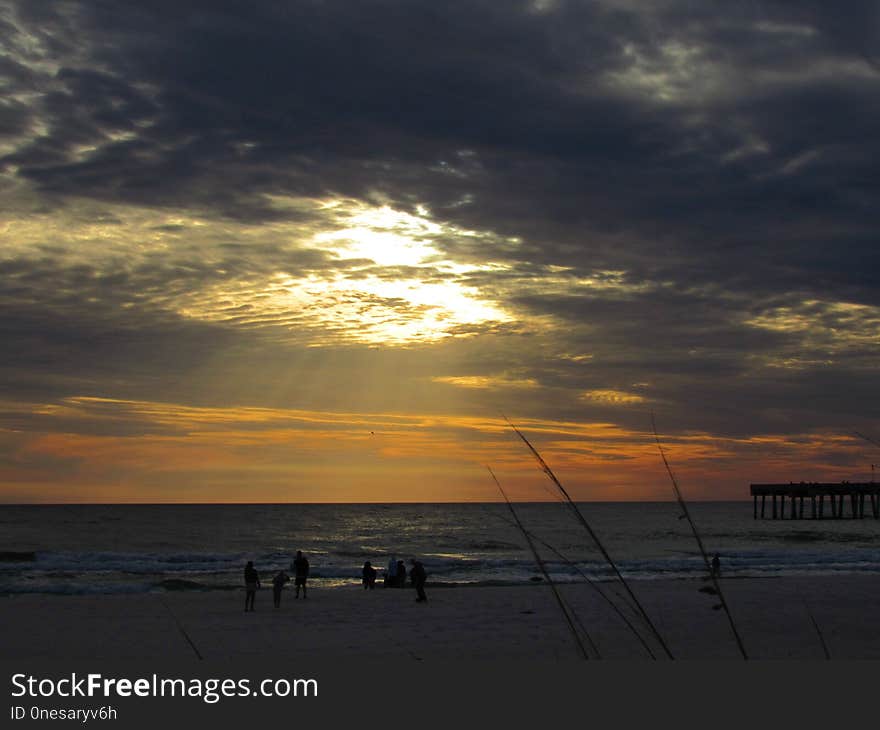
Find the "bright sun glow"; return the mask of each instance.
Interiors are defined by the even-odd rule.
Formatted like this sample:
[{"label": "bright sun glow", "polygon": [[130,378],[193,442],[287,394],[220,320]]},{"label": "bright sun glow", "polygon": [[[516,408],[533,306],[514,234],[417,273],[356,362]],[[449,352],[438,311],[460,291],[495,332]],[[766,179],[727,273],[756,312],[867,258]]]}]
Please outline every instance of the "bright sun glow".
[{"label": "bright sun glow", "polygon": [[340,222],[345,226],[338,230],[322,232],[313,237],[316,248],[329,251],[342,258],[367,259],[379,266],[391,267],[424,265],[430,259],[440,257],[440,252],[432,246],[429,238],[443,233],[443,227],[423,217],[418,217],[383,206],[378,208],[368,208],[358,204],[354,210],[343,213]]},{"label": "bright sun glow", "polygon": [[341,341],[355,341],[370,344],[405,344],[473,335],[495,324],[509,322],[512,318],[497,302],[484,298],[476,287],[464,283],[462,277],[470,273],[503,268],[496,264],[466,264],[451,260],[436,243],[440,237],[480,237],[479,233],[443,225],[429,218],[428,210],[419,207],[417,216],[385,206],[373,207],[354,201],[322,201],[318,208],[328,219],[326,228],[313,234],[309,247],[329,255],[341,264],[324,272],[295,277],[279,271],[263,280],[228,282],[180,302],[178,312],[189,317],[253,326],[274,326],[310,333],[310,343],[318,346]]}]

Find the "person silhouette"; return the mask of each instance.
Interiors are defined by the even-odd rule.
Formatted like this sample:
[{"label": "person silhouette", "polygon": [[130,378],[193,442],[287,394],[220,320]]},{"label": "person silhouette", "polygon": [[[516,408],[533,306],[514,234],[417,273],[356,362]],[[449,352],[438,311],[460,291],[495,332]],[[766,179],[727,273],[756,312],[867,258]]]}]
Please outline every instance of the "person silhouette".
[{"label": "person silhouette", "polygon": [[362,578],[364,589],[374,590],[377,573],[376,569],[372,566],[370,561],[365,561],[362,571]]},{"label": "person silhouette", "polygon": [[295,598],[299,598],[300,588],[302,588],[303,598],[307,598],[306,589],[306,585],[309,574],[309,561],[303,556],[302,552],[298,550],[292,566],[295,576],[294,580],[295,590]]},{"label": "person silhouette", "polygon": [[273,591],[274,607],[279,609],[281,602],[281,597],[283,588],[286,582],[290,582],[290,578],[284,570],[280,570],[274,577],[272,581],[273,585]]},{"label": "person silhouette", "polygon": [[405,564],[403,560],[397,560],[397,570],[395,578],[395,586],[404,588],[406,585],[407,572]]},{"label": "person silhouette", "polygon": [[392,555],[390,559],[385,573],[384,582],[386,587],[390,587],[396,585],[397,581],[397,576],[398,564],[399,564],[394,555]]},{"label": "person silhouette", "polygon": [[260,585],[259,575],[254,566],[252,561],[248,561],[244,571],[244,578],[246,591],[245,608],[245,612],[254,611],[254,604],[256,592]]},{"label": "person silhouette", "polygon": [[412,566],[410,573],[411,580],[417,592],[416,602],[426,602],[427,599],[424,588],[426,581],[426,572],[423,564],[414,558],[410,561]]},{"label": "person silhouette", "polygon": [[712,575],[717,578],[720,577],[720,555],[716,552],[713,557],[711,563],[711,567]]}]

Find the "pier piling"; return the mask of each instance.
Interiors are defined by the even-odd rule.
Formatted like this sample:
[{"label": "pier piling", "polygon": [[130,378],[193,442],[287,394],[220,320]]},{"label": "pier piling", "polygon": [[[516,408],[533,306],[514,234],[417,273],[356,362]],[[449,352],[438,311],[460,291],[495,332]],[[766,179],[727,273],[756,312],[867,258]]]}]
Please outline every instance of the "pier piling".
[{"label": "pier piling", "polygon": [[[871,513],[874,519],[880,519],[880,483],[852,483],[848,482],[834,483],[792,482],[787,484],[751,484],[750,489],[753,500],[753,518],[758,519],[758,497],[761,498],[760,518],[765,520],[767,496],[771,497],[771,519],[804,519],[804,504],[806,497],[811,501],[810,519],[825,519],[825,498],[829,498],[831,507],[829,518],[834,519],[845,519],[846,501],[848,496],[850,504],[850,518],[855,519],[865,519],[866,500],[870,500]],[[787,499],[790,499],[789,516],[786,516]]]}]

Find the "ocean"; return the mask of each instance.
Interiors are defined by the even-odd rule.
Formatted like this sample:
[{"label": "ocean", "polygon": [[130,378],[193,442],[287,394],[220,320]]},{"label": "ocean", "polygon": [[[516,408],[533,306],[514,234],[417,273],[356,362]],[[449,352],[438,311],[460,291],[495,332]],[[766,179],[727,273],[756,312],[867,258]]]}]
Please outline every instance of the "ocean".
[{"label": "ocean", "polygon": [[[411,556],[423,560],[431,584],[525,585],[541,578],[521,533],[512,525],[508,508],[502,504],[265,504],[251,505],[0,505],[0,594],[30,593],[75,594],[239,589],[245,562],[252,559],[266,582],[277,570],[288,567],[296,550],[302,550],[310,561],[314,587],[336,588],[359,584],[364,560],[383,569],[392,555],[409,563]],[[703,502],[688,505],[710,553],[719,552],[724,577],[880,572],[880,521],[869,518],[861,520],[752,520],[752,502]],[[581,503],[579,507],[625,576],[633,580],[698,577],[705,569],[686,520],[674,502],[655,503]],[[526,503],[515,507],[527,529],[596,580],[610,579],[609,570],[585,532],[561,503]],[[583,581],[577,571],[539,542],[542,557],[554,581]]]}]

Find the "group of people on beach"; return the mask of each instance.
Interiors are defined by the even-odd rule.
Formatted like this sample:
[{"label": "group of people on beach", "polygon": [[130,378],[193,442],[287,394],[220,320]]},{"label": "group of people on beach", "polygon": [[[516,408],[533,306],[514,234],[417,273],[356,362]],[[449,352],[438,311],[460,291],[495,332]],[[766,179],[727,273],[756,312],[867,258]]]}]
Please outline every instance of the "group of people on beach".
[{"label": "group of people on beach", "polygon": [[[290,570],[294,575],[295,599],[299,598],[301,589],[303,599],[307,599],[307,581],[310,569],[309,560],[298,550],[295,559],[291,562]],[[248,561],[244,570],[245,594],[245,612],[254,611],[254,604],[257,590],[261,587],[260,577],[252,561]],[[385,587],[404,587],[406,583],[407,571],[404,560],[396,560],[393,555],[385,572],[384,583]],[[420,561],[412,558],[409,573],[410,580],[417,593],[416,602],[427,602],[425,587],[427,576],[424,566]],[[282,592],[286,583],[291,581],[290,575],[282,569],[272,578],[273,600],[275,609],[280,607]],[[372,565],[370,561],[366,561],[362,570],[362,580],[365,589],[374,589],[378,571]]]},{"label": "group of people on beach", "polygon": [[[403,560],[398,560],[392,555],[385,572],[384,581],[385,587],[406,587],[407,569]],[[427,598],[424,589],[427,575],[422,562],[411,558],[411,568],[409,572],[410,582],[417,592],[417,602],[426,602]],[[378,571],[369,560],[364,563],[362,571],[362,582],[365,590],[371,590],[375,588]]]},{"label": "group of people on beach", "polygon": [[[406,582],[407,571],[403,560],[397,560],[392,556],[385,572],[384,581],[384,587],[404,587]],[[372,565],[371,561],[365,561],[362,571],[362,581],[365,589],[373,589],[375,586],[378,570]]]},{"label": "group of people on beach", "polygon": [[[294,598],[299,599],[301,589],[303,599],[307,599],[307,582],[310,568],[308,559],[304,557],[301,551],[297,551],[295,559],[291,563],[290,569],[294,576],[295,593]],[[246,592],[245,601],[245,612],[253,611],[256,592],[261,586],[259,574],[255,568],[252,561],[248,561],[244,571],[244,579]],[[275,609],[280,607],[282,592],[285,584],[291,581],[289,574],[282,569],[272,578],[273,598]]]}]

